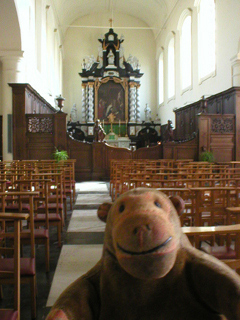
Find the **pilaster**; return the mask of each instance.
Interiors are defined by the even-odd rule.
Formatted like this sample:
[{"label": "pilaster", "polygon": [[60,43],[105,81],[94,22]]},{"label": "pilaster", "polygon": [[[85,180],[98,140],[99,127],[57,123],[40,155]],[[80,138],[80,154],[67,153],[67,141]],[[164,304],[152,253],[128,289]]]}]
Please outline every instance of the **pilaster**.
[{"label": "pilaster", "polygon": [[232,86],[240,86],[240,53],[239,53],[231,60],[232,76]]},{"label": "pilaster", "polygon": [[8,141],[9,137],[8,132],[13,129],[8,127],[8,122],[7,120],[8,114],[12,114],[12,91],[8,84],[11,83],[23,83],[25,79],[25,68],[23,55],[23,51],[0,51],[0,59],[2,63],[2,96],[1,103],[1,111],[3,124],[2,128],[3,132],[3,160],[12,160],[13,155],[9,152],[8,147],[8,143],[12,143],[12,141]]}]

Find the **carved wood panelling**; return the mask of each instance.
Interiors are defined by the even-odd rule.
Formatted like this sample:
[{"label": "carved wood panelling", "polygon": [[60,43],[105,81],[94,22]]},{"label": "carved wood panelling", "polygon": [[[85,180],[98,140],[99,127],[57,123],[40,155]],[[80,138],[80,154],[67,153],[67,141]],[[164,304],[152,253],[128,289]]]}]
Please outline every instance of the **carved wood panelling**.
[{"label": "carved wood panelling", "polygon": [[235,118],[216,118],[212,117],[211,120],[211,133],[234,133],[234,128],[235,128],[234,124]]},{"label": "carved wood panelling", "polygon": [[216,161],[220,162],[227,161],[231,161],[235,159],[235,115],[218,115],[204,114],[199,116],[199,154],[204,151],[212,151],[214,155]]},{"label": "carved wood panelling", "polygon": [[201,107],[200,102],[199,102],[175,110],[175,115],[176,119],[175,124],[175,137],[174,139],[178,141],[186,141],[191,139],[195,136],[198,131],[198,115],[200,111]]},{"label": "carved wood panelling", "polygon": [[54,149],[54,145],[53,136],[52,134],[44,133],[46,134],[40,133],[36,133],[34,134],[27,134],[27,148],[26,146],[27,152],[27,159],[33,160],[38,159],[38,160],[51,159]]},{"label": "carved wood panelling", "polygon": [[163,146],[163,158],[166,159],[190,159],[197,160],[198,158],[198,139],[196,138],[190,141],[179,143],[172,142],[164,143]]},{"label": "carved wood panelling", "polygon": [[133,158],[136,159],[161,159],[163,154],[162,149],[162,145],[158,145],[150,148],[140,148],[133,152]]},{"label": "carved wood panelling", "polygon": [[27,159],[28,155],[27,144],[27,138],[26,133],[28,128],[27,123],[26,114],[37,114],[37,109],[41,114],[42,112],[54,114],[57,111],[42,97],[28,84],[22,84],[12,83],[14,84],[9,84],[12,89],[12,100],[13,126],[12,130],[13,134],[13,159]]},{"label": "carved wood panelling", "polygon": [[30,116],[28,117],[27,118],[27,132],[32,133],[53,133],[54,124],[53,122],[53,118],[47,117],[40,118],[35,116]]},{"label": "carved wood panelling", "polygon": [[101,142],[93,143],[87,143],[75,140],[68,136],[67,142],[68,146],[67,148],[70,158],[76,159],[75,167],[76,179],[77,181],[90,180],[108,180],[110,177],[110,161],[113,159],[157,159],[161,158],[162,150],[162,146],[160,145],[152,147],[138,149],[137,151],[133,151],[129,149],[113,147]]}]

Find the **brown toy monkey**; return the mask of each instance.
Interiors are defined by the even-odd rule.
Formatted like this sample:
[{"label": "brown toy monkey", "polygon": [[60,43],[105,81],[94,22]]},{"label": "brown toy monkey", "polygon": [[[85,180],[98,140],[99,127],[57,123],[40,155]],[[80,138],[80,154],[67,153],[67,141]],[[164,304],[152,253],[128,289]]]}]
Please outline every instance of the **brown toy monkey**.
[{"label": "brown toy monkey", "polygon": [[182,233],[178,216],[175,207],[177,207],[179,213],[184,208],[180,198],[169,199],[165,194],[153,189],[139,188],[128,192],[120,196],[113,204],[105,203],[99,207],[98,215],[101,220],[107,221],[106,226],[103,252],[101,260],[88,272],[73,283],[63,292],[54,305],[47,320],[163,320],[213,320],[222,319],[222,314],[229,320],[240,320],[240,277],[222,262],[192,247],[186,236]]}]

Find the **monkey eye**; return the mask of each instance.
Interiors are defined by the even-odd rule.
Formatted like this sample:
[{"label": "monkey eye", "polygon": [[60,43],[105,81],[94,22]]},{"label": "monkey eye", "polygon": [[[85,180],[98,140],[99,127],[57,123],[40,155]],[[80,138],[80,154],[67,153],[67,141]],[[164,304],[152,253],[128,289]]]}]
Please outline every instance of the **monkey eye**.
[{"label": "monkey eye", "polygon": [[121,213],[124,211],[125,207],[123,204],[121,206],[120,204],[119,211]]},{"label": "monkey eye", "polygon": [[154,204],[159,208],[161,208],[162,207],[160,203],[157,201],[155,201]]}]

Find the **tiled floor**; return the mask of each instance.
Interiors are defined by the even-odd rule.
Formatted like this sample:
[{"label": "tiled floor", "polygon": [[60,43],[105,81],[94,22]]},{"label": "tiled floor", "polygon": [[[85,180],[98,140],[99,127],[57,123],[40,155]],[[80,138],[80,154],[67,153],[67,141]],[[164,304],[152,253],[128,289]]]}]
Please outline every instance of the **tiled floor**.
[{"label": "tiled floor", "polygon": [[102,251],[102,244],[94,244],[92,245],[88,244],[86,245],[64,245],[61,252],[56,270],[47,302],[47,307],[51,307],[54,303],[58,297],[61,292],[71,283],[85,273],[92,267],[96,264],[101,257]]},{"label": "tiled floor", "polygon": [[[37,305],[37,316],[36,320],[44,320],[57,296],[66,286],[86,270],[90,269],[101,256],[101,246],[103,242],[104,230],[104,224],[97,219],[95,215],[98,205],[106,201],[110,201],[108,187],[108,183],[102,182],[85,182],[76,184],[77,198],[73,212],[68,210],[67,219],[62,236],[63,245],[60,249],[57,244],[57,234],[55,228],[51,229],[50,261],[50,272],[46,275],[45,268],[45,251],[44,246],[38,246],[36,250],[37,286],[38,290]],[[21,287],[21,320],[31,320],[30,303],[30,288],[27,284]],[[4,290],[4,298],[2,303],[7,303],[7,297],[13,288],[8,288]],[[64,281],[58,280],[63,278],[64,274]]]}]

